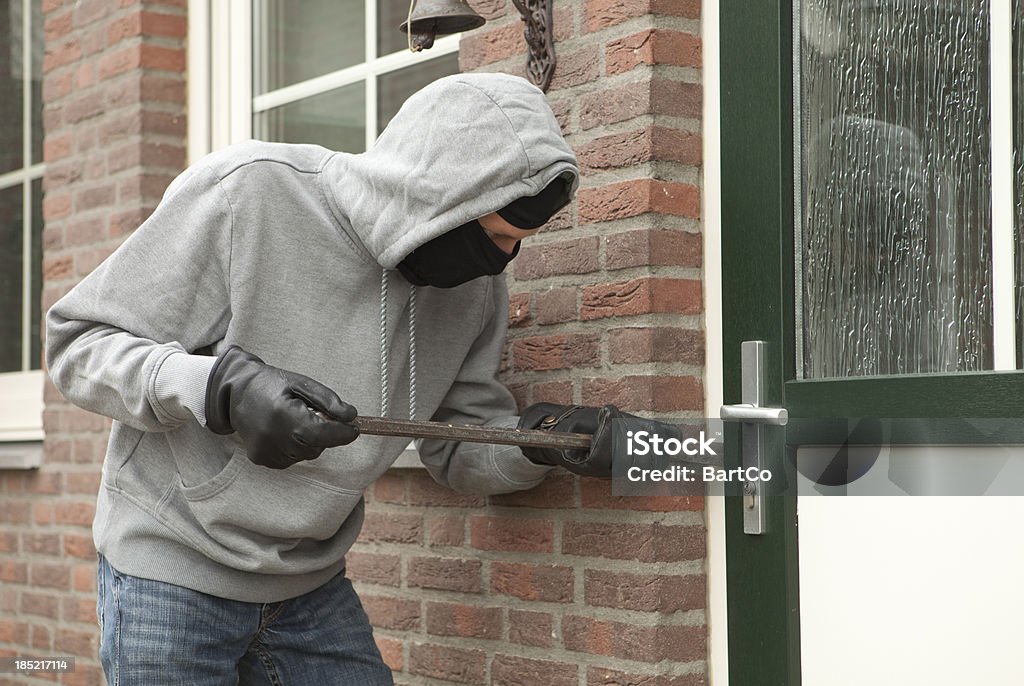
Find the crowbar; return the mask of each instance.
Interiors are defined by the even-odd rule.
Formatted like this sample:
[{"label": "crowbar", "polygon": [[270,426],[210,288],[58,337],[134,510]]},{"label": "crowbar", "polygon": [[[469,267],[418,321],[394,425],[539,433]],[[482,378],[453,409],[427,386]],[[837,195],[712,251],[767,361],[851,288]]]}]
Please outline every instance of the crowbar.
[{"label": "crowbar", "polygon": [[531,429],[503,428],[469,425],[459,425],[430,421],[392,419],[377,417],[358,416],[352,423],[364,434],[383,436],[394,436],[421,439],[451,440],[468,442],[557,449],[589,449],[591,445],[591,436],[587,434],[553,432]]}]

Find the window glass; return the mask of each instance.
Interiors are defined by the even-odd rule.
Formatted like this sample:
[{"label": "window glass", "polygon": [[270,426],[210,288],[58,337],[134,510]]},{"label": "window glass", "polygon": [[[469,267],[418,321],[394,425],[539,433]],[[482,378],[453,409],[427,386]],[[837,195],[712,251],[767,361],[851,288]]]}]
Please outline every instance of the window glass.
[{"label": "window glass", "polygon": [[254,117],[255,136],[261,140],[292,143],[310,143],[322,145],[333,150],[355,153],[365,150],[365,85],[361,82],[257,113]]},{"label": "window glass", "polygon": [[408,39],[406,33],[400,31],[399,26],[407,20],[410,3],[404,0],[377,0],[377,54],[380,56],[408,49]]},{"label": "window glass", "polygon": [[410,67],[381,75],[378,79],[378,131],[382,131],[407,98],[413,93],[435,80],[444,76],[458,72],[458,53],[452,53],[436,59],[420,63]]},{"label": "window glass", "polygon": [[23,128],[24,124],[23,109],[23,80],[24,76],[23,61],[23,6],[21,1],[9,2],[0,7],[0,123],[0,174],[19,168],[23,165]]},{"label": "window glass", "polygon": [[842,0],[805,0],[800,4],[797,132],[797,310],[802,376],[812,378],[992,369],[991,185],[989,55],[990,1],[951,2],[947,0],[853,3]]},{"label": "window glass", "polygon": [[0,329],[0,372],[22,371],[23,258],[23,208],[22,185],[0,189],[0,315],[3,319]]},{"label": "window glass", "polygon": [[31,101],[34,105],[31,109],[31,155],[33,164],[43,161],[42,145],[44,130],[42,120],[42,90],[44,42],[43,33],[43,22],[41,2],[35,1],[30,3],[32,12],[31,21],[31,62],[30,66],[31,92]]},{"label": "window glass", "polygon": [[31,233],[31,274],[30,311],[29,360],[31,369],[42,369],[42,292],[43,288],[42,279],[42,243],[43,221],[42,204],[43,192],[41,179],[37,179],[31,183],[31,216],[32,220]]},{"label": "window glass", "polygon": [[363,62],[365,58],[365,1],[358,0],[256,0],[254,7],[254,94],[261,94]]}]

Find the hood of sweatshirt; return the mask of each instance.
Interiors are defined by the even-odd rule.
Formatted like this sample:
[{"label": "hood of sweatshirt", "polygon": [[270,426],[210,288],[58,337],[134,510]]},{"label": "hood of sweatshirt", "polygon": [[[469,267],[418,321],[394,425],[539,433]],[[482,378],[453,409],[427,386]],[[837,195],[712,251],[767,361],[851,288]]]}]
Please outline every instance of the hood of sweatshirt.
[{"label": "hood of sweatshirt", "polygon": [[524,79],[504,74],[459,74],[437,80],[410,97],[381,134],[372,150],[358,155],[338,153],[324,169],[326,183],[335,190],[335,203],[345,230],[384,269],[393,269],[403,258],[424,243],[467,222],[501,209],[518,198],[539,194],[555,177],[565,176],[574,194],[578,184],[578,165],[541,90]]}]

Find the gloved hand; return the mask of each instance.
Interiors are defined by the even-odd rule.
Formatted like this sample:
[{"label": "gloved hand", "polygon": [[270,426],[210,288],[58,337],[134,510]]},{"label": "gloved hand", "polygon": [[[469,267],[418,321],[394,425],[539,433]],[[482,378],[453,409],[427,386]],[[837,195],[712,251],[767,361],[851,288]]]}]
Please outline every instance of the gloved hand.
[{"label": "gloved hand", "polygon": [[613,448],[612,419],[634,416],[622,412],[612,405],[601,407],[567,406],[548,403],[537,403],[526,408],[521,415],[517,429],[536,429],[561,432],[589,434],[593,436],[590,450],[568,450],[551,448],[521,447],[523,454],[534,463],[560,466],[578,475],[605,478],[612,478],[612,452]]},{"label": "gloved hand", "polygon": [[[351,443],[359,434],[358,429],[350,423],[357,415],[356,409],[343,401],[329,388],[306,376],[267,365],[263,360],[237,346],[231,346],[218,357],[208,380],[205,404],[207,426],[217,435],[237,432],[247,452],[248,458],[255,464],[275,469],[285,469],[300,461],[316,459],[326,448]],[[314,409],[326,416],[315,414]]]}]

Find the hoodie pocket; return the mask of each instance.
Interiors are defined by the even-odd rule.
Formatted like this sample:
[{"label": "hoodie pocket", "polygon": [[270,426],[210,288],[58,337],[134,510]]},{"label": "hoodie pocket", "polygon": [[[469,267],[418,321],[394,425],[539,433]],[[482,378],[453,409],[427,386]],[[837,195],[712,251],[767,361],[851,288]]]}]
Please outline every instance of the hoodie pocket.
[{"label": "hoodie pocket", "polygon": [[363,492],[331,485],[283,470],[273,470],[253,464],[242,449],[237,449],[222,471],[207,481],[191,486],[178,485],[179,503],[168,503],[168,509],[185,518],[188,529],[198,526],[197,534],[208,554],[216,560],[241,554],[252,562],[269,554],[278,557],[295,547],[298,540],[328,541],[333,538],[361,500]]}]

